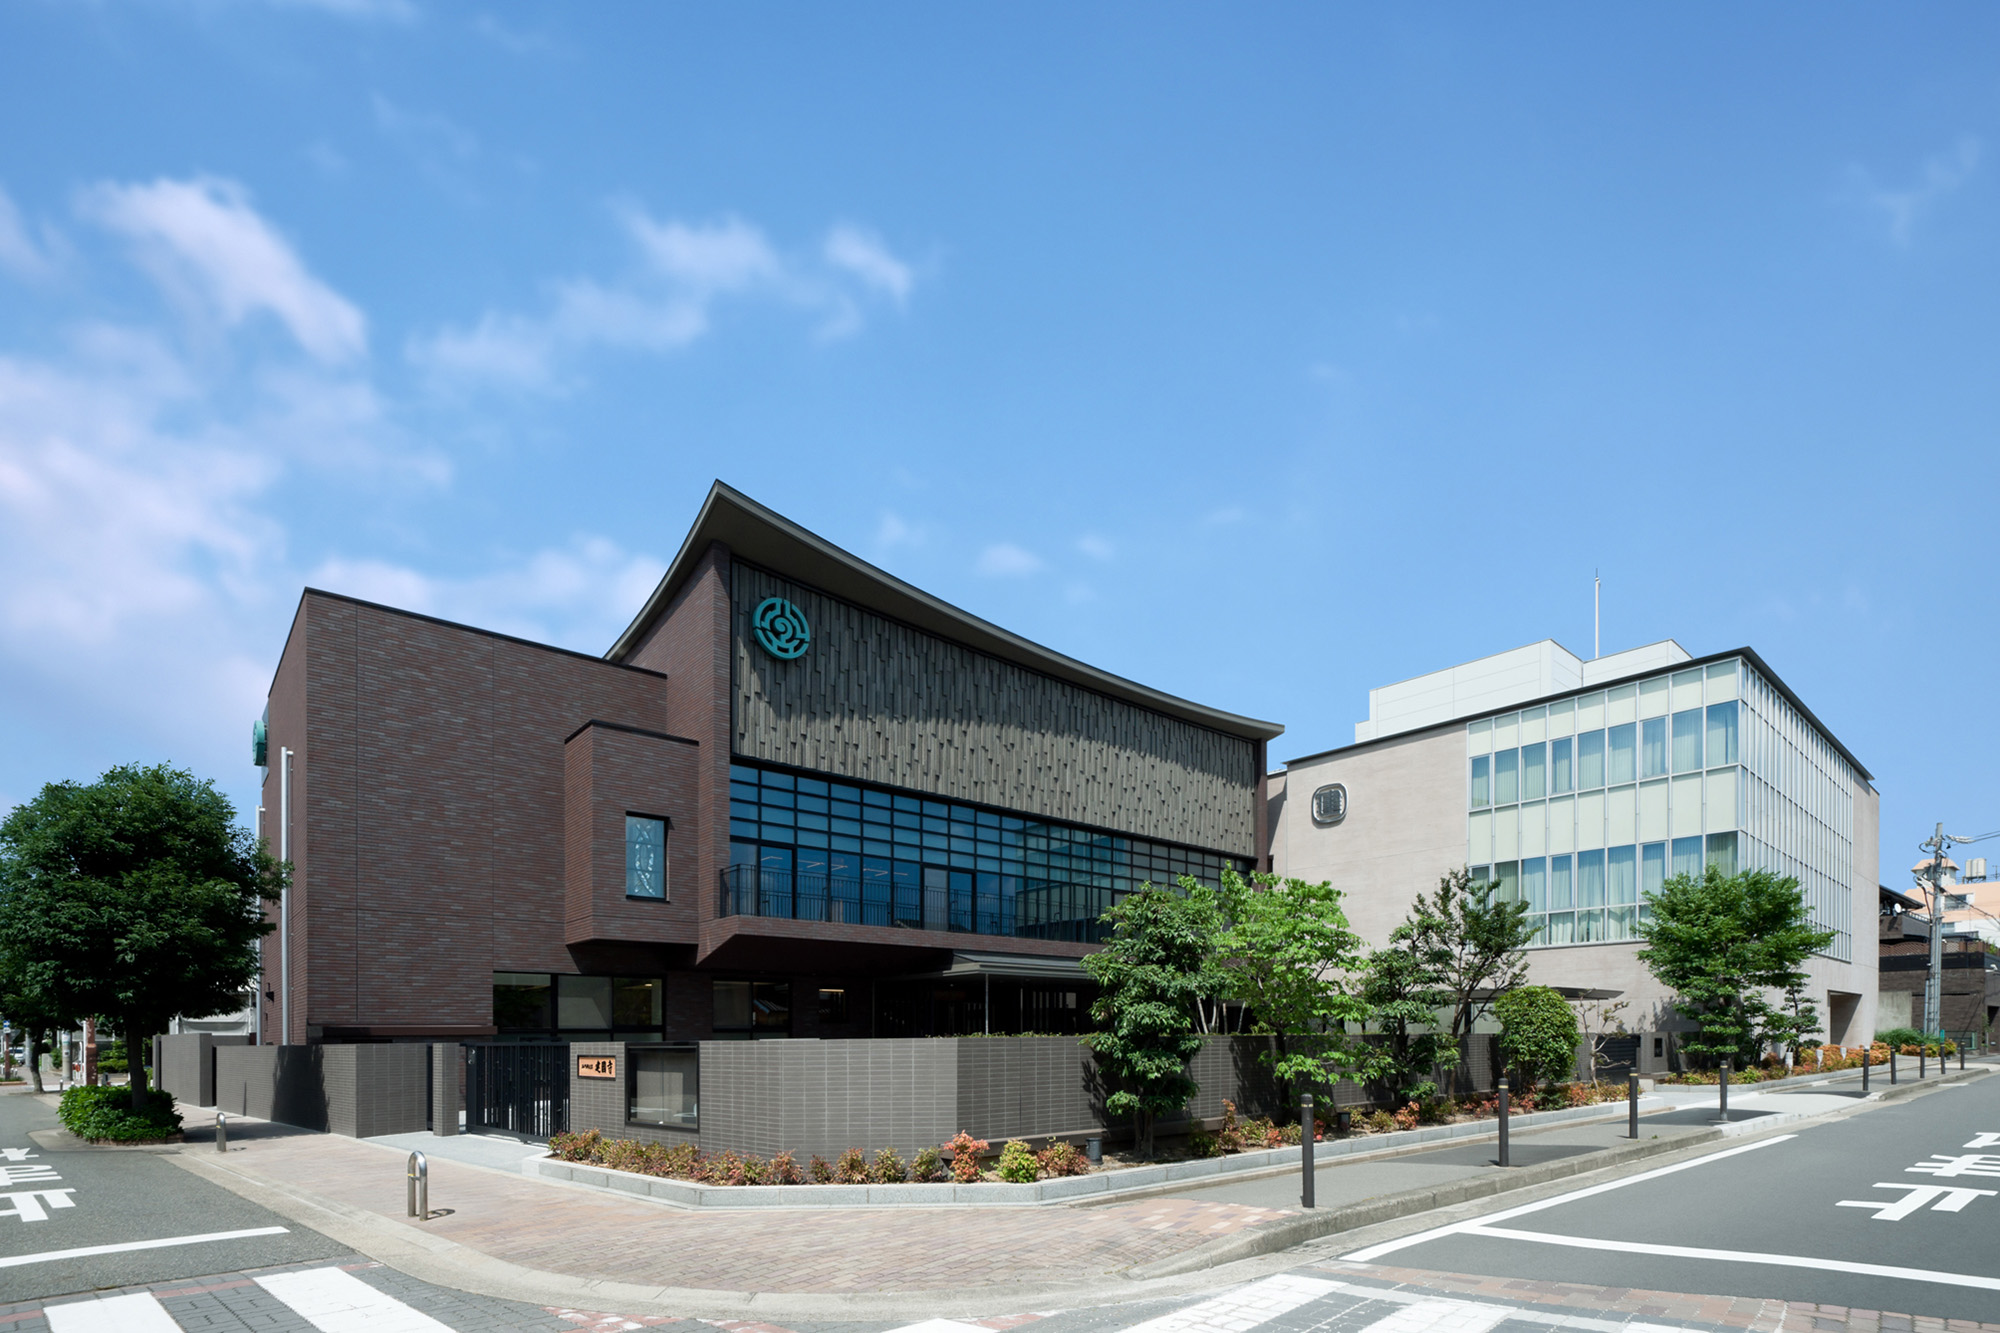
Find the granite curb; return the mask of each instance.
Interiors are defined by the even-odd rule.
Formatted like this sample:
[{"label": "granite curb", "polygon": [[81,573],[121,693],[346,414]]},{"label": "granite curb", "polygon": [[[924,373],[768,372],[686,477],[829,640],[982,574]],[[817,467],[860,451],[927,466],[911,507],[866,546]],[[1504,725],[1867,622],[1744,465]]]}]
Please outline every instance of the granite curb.
[{"label": "granite curb", "polygon": [[[850,1208],[878,1206],[932,1206],[1027,1207],[1117,1201],[1174,1188],[1229,1179],[1254,1179],[1301,1169],[1299,1144],[1213,1158],[1130,1168],[1031,1183],[754,1186],[711,1186],[545,1157],[530,1157],[521,1164],[522,1174],[655,1201],[683,1209]],[[1404,1153],[1438,1145],[1497,1137],[1497,1121],[1486,1119],[1315,1143],[1315,1166],[1347,1159]],[[1626,1104],[1601,1103],[1510,1117],[1511,1131],[1522,1134],[1556,1126],[1611,1119],[1628,1114]],[[1641,1111],[1669,1109],[1662,1099],[1641,1097]]]}]

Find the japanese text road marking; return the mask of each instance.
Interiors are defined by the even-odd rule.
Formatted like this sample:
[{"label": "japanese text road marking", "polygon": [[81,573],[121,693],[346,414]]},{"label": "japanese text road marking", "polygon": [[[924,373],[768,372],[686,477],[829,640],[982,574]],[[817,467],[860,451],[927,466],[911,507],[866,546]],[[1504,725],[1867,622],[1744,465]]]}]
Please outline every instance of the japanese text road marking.
[{"label": "japanese text road marking", "polygon": [[75,1202],[69,1197],[76,1191],[72,1188],[0,1193],[0,1201],[10,1206],[0,1208],[0,1217],[15,1216],[27,1223],[46,1222],[48,1214],[45,1208],[64,1209],[74,1208]]},{"label": "japanese text road marking", "polygon": [[1933,1153],[1928,1161],[1905,1169],[1909,1173],[1928,1174],[1943,1177],[1971,1176],[2000,1177],[2000,1155],[1980,1154],[1966,1154],[1955,1156]]},{"label": "japanese text road marking", "polygon": [[1836,1206],[1877,1209],[1875,1220],[1898,1221],[1922,1209],[1924,1205],[1936,1200],[1933,1211],[1960,1212],[1976,1197],[2000,1194],[1997,1190],[1888,1182],[1878,1182],[1873,1188],[1908,1190],[1904,1199],[1892,1202],[1876,1200],[1840,1200]]}]

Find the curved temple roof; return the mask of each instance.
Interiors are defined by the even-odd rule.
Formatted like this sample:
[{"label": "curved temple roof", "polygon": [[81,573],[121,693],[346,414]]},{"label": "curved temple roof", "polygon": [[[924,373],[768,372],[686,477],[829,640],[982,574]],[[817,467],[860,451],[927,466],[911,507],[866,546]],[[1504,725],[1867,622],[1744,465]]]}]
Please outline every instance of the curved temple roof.
[{"label": "curved temple roof", "polygon": [[718,480],[709,492],[689,534],[641,611],[604,656],[622,664],[667,606],[712,542],[723,542],[735,556],[943,638],[1110,697],[1243,739],[1269,740],[1284,732],[1279,724],[1233,714],[1172,696],[1091,666],[1033,642],[953,606],[852,555]]}]

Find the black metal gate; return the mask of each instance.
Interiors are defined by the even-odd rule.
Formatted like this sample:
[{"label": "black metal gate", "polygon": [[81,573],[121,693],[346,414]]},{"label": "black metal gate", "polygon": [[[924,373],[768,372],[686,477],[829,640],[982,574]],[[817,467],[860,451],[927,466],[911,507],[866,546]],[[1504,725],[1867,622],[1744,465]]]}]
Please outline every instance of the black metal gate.
[{"label": "black metal gate", "polygon": [[542,1141],[569,1127],[569,1043],[509,1043],[505,1044],[465,1044],[466,1122],[468,1133],[496,1130]]}]

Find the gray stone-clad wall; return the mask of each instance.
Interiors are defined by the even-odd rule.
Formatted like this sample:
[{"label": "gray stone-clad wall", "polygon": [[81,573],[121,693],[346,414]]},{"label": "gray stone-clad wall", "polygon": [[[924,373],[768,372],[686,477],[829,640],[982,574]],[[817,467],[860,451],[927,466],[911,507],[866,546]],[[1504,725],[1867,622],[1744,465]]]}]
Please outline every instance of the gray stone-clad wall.
[{"label": "gray stone-clad wall", "polygon": [[[946,641],[738,562],[732,569],[734,752],[746,756],[1250,857],[1257,856],[1255,796],[1258,773],[1254,743],[1137,707]],[[780,662],[757,647],[749,624],[757,604],[770,595],[786,596],[806,614],[812,647],[799,659]]]},{"label": "gray stone-clad wall", "polygon": [[947,1141],[958,1128],[956,1042],[925,1039],[874,1040],[773,1042],[706,1042],[701,1044],[700,1092],[701,1145],[705,1152],[732,1149],[766,1156],[789,1149],[803,1162],[814,1153],[830,1159],[849,1146],[871,1152],[891,1146],[905,1153]]},{"label": "gray stone-clad wall", "polygon": [[1023,1037],[1015,1038],[968,1038],[952,1040],[958,1072],[957,1123],[981,1138],[992,1140],[1056,1133],[1094,1133],[1105,1122],[1104,1093],[1092,1054],[1073,1037]]},{"label": "gray stone-clad wall", "polygon": [[310,1046],[228,1046],[215,1048],[215,1105],[221,1110],[304,1128],[358,1137],[417,1131],[426,1126],[427,1044],[371,1044]]},{"label": "gray stone-clad wall", "polygon": [[464,1106],[464,1084],[465,1062],[463,1047],[457,1043],[436,1043],[429,1046],[431,1099],[430,1118],[433,1133],[440,1136],[450,1136],[459,1134]]},{"label": "gray stone-clad wall", "polygon": [[243,1036],[202,1033],[163,1034],[155,1038],[154,1077],[159,1087],[170,1093],[179,1104],[209,1106],[215,1105],[215,1074],[214,1051],[220,1047],[247,1045],[249,1039]]}]

